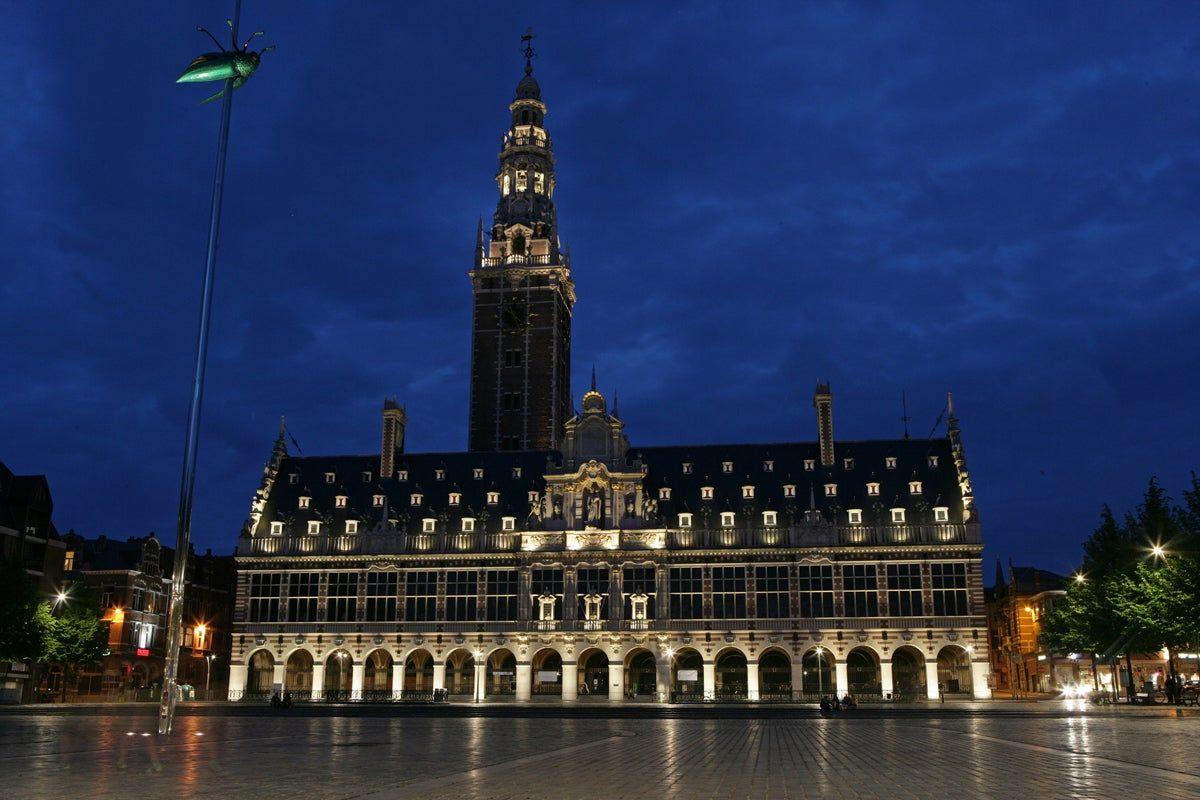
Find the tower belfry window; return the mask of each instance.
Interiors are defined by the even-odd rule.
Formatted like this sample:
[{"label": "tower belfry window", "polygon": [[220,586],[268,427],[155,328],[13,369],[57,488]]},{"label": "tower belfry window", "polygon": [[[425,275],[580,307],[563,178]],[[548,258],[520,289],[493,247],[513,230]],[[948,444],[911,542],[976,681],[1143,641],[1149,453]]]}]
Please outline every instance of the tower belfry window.
[{"label": "tower belfry window", "polygon": [[535,193],[542,194],[545,192],[545,176],[543,172],[537,171],[534,174],[534,184],[533,186]]},{"label": "tower belfry window", "polygon": [[524,169],[518,169],[516,172],[516,191],[521,192],[526,191],[528,183],[528,178],[527,180],[528,172]]}]

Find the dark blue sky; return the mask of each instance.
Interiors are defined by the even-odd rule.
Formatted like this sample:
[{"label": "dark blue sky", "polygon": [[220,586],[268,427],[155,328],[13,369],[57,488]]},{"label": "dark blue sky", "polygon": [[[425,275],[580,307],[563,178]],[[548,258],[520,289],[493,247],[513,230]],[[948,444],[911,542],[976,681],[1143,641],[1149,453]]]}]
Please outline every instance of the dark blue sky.
[{"label": "dark blue sky", "polygon": [[[832,381],[838,438],[899,436],[900,393],[907,390],[914,433],[925,435],[954,390],[990,556],[1067,571],[1104,502],[1128,508],[1152,474],[1176,492],[1200,461],[1200,225],[1200,30],[1195,4],[925,4],[667,3],[433,4],[247,2],[242,26],[279,45],[236,99],[195,517],[196,543],[230,551],[283,413],[306,453],[371,452],[378,448],[380,399],[394,393],[408,404],[410,451],[465,447],[470,295],[467,277],[477,217],[494,209],[496,153],[521,65],[518,36],[534,25],[540,78],[556,148],[560,228],[571,249],[579,297],[573,334],[576,396],[595,361],[603,390],[617,390],[633,444],[815,439],[811,392],[818,377]],[[0,332],[0,457],[18,472],[50,476],[59,528],[120,537],[173,530],[219,106],[198,104],[206,89],[172,82],[207,42],[193,26],[219,27],[232,2],[56,3],[8,5],[3,38]]]}]

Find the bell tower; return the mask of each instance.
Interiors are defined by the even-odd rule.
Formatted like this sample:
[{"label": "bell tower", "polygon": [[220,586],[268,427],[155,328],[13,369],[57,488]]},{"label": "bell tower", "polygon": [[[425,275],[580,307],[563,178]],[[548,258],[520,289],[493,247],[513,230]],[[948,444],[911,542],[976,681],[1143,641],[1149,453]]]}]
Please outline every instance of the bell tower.
[{"label": "bell tower", "polygon": [[482,220],[477,231],[474,267],[470,272],[474,298],[468,447],[473,451],[501,451],[559,449],[563,425],[570,415],[570,339],[572,311],[575,299],[568,254],[560,248],[554,202],[555,178],[552,143],[543,123],[547,110],[532,71],[532,32],[524,36],[525,73],[509,106],[512,121],[502,140],[497,181],[498,200],[486,241]]}]

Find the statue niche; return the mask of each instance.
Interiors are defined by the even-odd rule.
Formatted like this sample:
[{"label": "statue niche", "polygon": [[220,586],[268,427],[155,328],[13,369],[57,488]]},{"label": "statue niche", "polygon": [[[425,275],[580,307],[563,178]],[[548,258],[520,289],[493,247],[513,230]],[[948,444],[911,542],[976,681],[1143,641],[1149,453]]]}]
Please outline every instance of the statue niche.
[{"label": "statue niche", "polygon": [[604,503],[603,492],[600,487],[590,487],[585,489],[582,497],[583,503],[583,517],[586,528],[604,528]]}]

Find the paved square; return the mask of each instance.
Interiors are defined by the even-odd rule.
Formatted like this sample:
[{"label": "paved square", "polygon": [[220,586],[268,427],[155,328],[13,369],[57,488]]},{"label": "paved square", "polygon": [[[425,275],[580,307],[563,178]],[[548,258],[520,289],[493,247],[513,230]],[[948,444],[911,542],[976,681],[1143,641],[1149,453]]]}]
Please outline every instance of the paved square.
[{"label": "paved square", "polygon": [[607,798],[957,798],[1192,798],[1200,796],[1200,716],[1164,710],[1085,715],[857,715],[760,719],[447,718],[342,716],[183,716],[168,744],[151,735],[151,717],[5,713],[0,716],[0,798],[198,798]]}]

